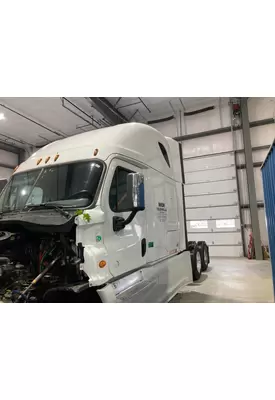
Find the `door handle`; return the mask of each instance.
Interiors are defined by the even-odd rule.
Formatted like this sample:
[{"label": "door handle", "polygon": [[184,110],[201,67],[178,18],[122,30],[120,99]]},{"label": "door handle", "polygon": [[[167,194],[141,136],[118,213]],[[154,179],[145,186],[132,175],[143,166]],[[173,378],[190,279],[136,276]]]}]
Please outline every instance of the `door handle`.
[{"label": "door handle", "polygon": [[141,251],[142,257],[144,257],[146,253],[146,240],[144,237],[141,242]]}]

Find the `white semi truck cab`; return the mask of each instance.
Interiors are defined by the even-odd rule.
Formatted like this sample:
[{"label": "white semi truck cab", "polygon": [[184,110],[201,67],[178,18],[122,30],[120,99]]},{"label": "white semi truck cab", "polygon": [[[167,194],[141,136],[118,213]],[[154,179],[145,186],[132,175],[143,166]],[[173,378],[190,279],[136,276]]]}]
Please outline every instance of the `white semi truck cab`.
[{"label": "white semi truck cab", "polygon": [[84,133],[54,142],[40,149],[19,166],[3,190],[0,197],[0,294],[2,301],[25,302],[168,302],[181,287],[199,278],[202,270],[206,269],[209,263],[209,251],[205,242],[187,242],[186,218],[184,200],[184,178],[181,145],[149,126],[137,123],[129,123]]}]

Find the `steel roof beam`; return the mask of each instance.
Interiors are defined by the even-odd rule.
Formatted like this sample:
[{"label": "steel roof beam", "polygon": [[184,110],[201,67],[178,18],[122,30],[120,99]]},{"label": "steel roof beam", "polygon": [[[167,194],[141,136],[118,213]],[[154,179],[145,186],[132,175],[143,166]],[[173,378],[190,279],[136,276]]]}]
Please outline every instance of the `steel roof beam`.
[{"label": "steel roof beam", "polygon": [[[174,140],[179,141],[193,139],[201,137],[209,136],[217,134],[229,132],[232,130],[230,125],[229,127],[224,127],[212,130],[199,132],[197,133],[189,134],[183,135],[185,136],[174,137]],[[263,119],[265,120],[254,121],[249,123],[249,127],[251,128],[275,123],[275,119],[273,118]],[[233,127],[233,131],[244,129],[242,128],[244,127],[241,126],[237,127]]]},{"label": "steel roof beam", "polygon": [[124,123],[129,122],[127,118],[110,103],[106,98],[102,97],[90,97],[90,99],[94,104],[95,108],[107,119],[115,125]]},{"label": "steel roof beam", "polygon": [[13,153],[18,155],[20,151],[20,148],[4,142],[0,140],[0,149]]}]

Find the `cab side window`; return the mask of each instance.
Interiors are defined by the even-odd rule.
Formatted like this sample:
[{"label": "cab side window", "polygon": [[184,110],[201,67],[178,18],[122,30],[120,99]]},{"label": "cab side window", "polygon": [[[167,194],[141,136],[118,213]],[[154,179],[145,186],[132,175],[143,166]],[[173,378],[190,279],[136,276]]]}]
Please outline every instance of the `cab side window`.
[{"label": "cab side window", "polygon": [[164,158],[169,168],[170,168],[170,163],[167,151],[163,144],[159,142],[158,145],[159,143],[159,147]]},{"label": "cab side window", "polygon": [[127,191],[127,175],[134,172],[121,167],[117,167],[115,171],[113,179],[111,184],[109,196],[109,203],[110,207],[113,212],[120,212],[127,211],[128,206]]}]

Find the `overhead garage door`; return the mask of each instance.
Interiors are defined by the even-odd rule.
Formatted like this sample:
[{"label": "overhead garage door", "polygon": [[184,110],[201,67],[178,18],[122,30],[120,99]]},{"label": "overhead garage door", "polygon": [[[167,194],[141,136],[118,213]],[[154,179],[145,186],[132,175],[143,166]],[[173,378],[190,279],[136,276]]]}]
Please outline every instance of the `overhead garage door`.
[{"label": "overhead garage door", "polygon": [[223,256],[236,257],[243,256],[243,250],[240,221],[235,162],[234,152],[223,153],[225,154],[202,156],[184,160],[185,179],[186,183],[185,188],[188,240],[192,240],[196,241],[205,240],[210,247],[211,256]]}]

